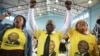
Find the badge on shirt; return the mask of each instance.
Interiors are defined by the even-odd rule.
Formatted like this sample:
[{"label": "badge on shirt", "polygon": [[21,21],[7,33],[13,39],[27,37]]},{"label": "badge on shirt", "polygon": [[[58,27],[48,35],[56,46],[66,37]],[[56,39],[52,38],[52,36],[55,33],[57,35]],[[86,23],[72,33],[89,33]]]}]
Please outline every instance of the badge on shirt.
[{"label": "badge on shirt", "polygon": [[8,46],[16,46],[20,45],[20,44],[19,40],[18,42],[19,36],[16,32],[13,32],[9,34],[7,38],[9,39],[6,41],[5,40],[5,45]]},{"label": "badge on shirt", "polygon": [[80,42],[79,40],[78,47],[79,52],[76,52],[74,56],[89,56],[89,51],[88,53],[89,47],[88,41],[87,43],[85,40],[81,40]]}]

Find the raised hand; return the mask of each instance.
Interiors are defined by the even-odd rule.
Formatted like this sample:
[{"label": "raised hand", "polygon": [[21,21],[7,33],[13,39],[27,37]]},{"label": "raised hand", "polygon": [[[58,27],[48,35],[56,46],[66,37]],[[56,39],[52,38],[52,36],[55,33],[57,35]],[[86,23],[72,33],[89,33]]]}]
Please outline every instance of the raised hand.
[{"label": "raised hand", "polygon": [[30,0],[30,8],[34,8],[36,4],[36,0]]},{"label": "raised hand", "polygon": [[0,20],[6,19],[4,18],[11,15],[10,12],[6,12],[2,15],[0,15]]},{"label": "raised hand", "polygon": [[8,11],[3,15],[6,17],[11,15],[12,14]]},{"label": "raised hand", "polygon": [[72,2],[70,1],[65,1],[65,6],[68,10],[72,10],[71,9]]}]

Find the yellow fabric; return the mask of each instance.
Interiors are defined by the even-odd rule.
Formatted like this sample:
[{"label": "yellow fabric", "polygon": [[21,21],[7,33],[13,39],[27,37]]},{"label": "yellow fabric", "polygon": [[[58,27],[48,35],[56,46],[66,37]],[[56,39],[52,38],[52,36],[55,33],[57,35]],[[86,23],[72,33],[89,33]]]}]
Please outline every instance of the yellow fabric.
[{"label": "yellow fabric", "polygon": [[[2,44],[1,45],[1,49],[10,50],[16,50],[17,49],[24,50],[24,46],[26,41],[26,37],[23,31],[19,29],[15,28],[11,28],[13,29],[8,29],[5,33],[3,37]],[[12,43],[11,41],[12,39]]]},{"label": "yellow fabric", "polygon": [[77,31],[74,29],[70,29],[70,31],[68,33],[70,44],[69,55],[67,56],[74,56],[75,52],[79,52],[78,49],[78,45],[79,41],[84,40],[89,44],[89,48],[88,53],[89,51],[90,56],[99,56],[98,53],[97,45],[96,38],[97,37],[95,37],[91,34],[85,35],[81,34]]},{"label": "yellow fabric", "polygon": [[[36,36],[38,39],[38,43],[37,52],[37,56],[39,56],[43,55],[44,49],[45,39],[46,41],[47,36],[46,32],[43,31],[39,29],[36,34]],[[50,36],[50,40],[53,40],[55,44],[55,48],[56,56],[58,56],[59,46],[61,38],[62,40],[62,35],[60,31],[56,31],[58,32],[53,32]]]}]

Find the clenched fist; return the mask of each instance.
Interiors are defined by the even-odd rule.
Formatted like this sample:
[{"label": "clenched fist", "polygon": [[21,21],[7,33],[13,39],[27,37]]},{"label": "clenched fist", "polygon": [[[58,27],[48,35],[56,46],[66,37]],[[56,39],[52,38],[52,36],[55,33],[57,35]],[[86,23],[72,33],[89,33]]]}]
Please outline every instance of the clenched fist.
[{"label": "clenched fist", "polygon": [[11,15],[12,14],[8,11],[4,14],[5,16],[6,17]]},{"label": "clenched fist", "polygon": [[70,1],[65,1],[65,5],[68,10],[72,10],[71,9],[72,2]]},{"label": "clenched fist", "polygon": [[30,8],[34,8],[36,4],[36,0],[30,0]]}]

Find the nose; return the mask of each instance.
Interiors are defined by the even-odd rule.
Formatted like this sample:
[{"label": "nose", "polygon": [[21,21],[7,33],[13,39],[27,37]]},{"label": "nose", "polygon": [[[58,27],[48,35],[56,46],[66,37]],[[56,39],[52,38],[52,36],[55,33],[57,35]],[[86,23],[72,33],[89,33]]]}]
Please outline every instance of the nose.
[{"label": "nose", "polygon": [[85,28],[83,25],[82,28]]},{"label": "nose", "polygon": [[19,23],[19,21],[16,21],[16,23]]}]

